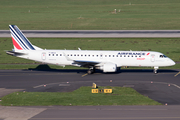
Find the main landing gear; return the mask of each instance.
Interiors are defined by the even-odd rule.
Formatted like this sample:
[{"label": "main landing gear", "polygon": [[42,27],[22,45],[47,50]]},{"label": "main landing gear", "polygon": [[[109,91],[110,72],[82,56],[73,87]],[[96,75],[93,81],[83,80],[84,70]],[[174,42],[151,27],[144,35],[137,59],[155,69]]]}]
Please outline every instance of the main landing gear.
[{"label": "main landing gear", "polygon": [[93,66],[92,68],[88,68],[90,69],[86,72],[89,74],[93,74],[95,72],[95,68]]},{"label": "main landing gear", "polygon": [[157,74],[157,71],[159,67],[154,67],[154,73]]}]

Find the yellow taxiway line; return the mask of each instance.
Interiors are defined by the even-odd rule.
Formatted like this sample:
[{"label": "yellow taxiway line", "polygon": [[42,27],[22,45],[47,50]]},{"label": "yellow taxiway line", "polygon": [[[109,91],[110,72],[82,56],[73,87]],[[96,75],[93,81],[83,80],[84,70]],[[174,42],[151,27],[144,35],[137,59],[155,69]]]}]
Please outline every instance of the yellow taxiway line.
[{"label": "yellow taxiway line", "polygon": [[175,75],[173,76],[175,77],[180,74],[180,72],[179,72]]},{"label": "yellow taxiway line", "polygon": [[89,74],[87,73],[81,76],[83,77]]}]

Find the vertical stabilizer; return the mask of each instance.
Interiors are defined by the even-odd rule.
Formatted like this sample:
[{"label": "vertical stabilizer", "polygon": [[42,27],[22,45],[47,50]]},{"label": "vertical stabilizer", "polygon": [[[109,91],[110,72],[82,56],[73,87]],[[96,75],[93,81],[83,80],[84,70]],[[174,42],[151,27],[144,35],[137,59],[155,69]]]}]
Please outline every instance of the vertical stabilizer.
[{"label": "vertical stabilizer", "polygon": [[17,50],[35,50],[35,48],[31,43],[21,31],[16,25],[9,25],[10,30],[13,43],[14,48],[15,52]]}]

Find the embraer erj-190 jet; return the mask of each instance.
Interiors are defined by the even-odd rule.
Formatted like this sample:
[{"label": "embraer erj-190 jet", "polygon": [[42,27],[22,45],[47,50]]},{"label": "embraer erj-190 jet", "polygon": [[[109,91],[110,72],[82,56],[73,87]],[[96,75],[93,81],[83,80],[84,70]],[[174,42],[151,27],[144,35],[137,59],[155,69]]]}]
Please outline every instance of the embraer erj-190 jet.
[{"label": "embraer erj-190 jet", "polygon": [[43,49],[31,44],[31,43],[16,25],[9,25],[10,30],[12,38],[14,49],[11,51],[7,51],[6,53],[14,56],[22,58],[36,61],[44,63],[57,65],[62,66],[69,65],[89,68],[88,72],[89,74],[93,73],[95,69],[99,69],[103,71],[104,72],[116,72],[118,68],[122,67],[123,66],[131,66],[150,67],[154,67],[154,73],[157,73],[158,68],[161,67],[170,66],[175,65],[175,62],[163,54],[159,52],[147,51],[113,51],[91,50],[81,50],[79,47],[79,50],[49,50]]}]

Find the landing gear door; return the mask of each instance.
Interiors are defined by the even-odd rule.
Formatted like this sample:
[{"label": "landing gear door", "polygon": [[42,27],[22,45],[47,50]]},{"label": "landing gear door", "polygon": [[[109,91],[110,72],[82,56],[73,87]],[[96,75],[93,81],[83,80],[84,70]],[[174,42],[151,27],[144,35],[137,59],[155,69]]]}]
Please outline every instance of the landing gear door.
[{"label": "landing gear door", "polygon": [[155,55],[153,53],[151,56],[151,62],[154,62],[155,60]]},{"label": "landing gear door", "polygon": [[42,57],[41,55],[42,60],[46,60],[46,53],[42,53]]}]

